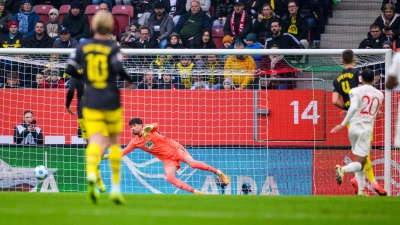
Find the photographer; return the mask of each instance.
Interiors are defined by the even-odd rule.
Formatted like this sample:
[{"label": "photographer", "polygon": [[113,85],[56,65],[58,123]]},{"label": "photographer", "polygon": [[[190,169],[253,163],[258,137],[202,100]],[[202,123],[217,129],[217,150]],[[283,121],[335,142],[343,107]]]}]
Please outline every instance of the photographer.
[{"label": "photographer", "polygon": [[364,39],[360,44],[358,48],[361,49],[382,49],[382,46],[384,42],[389,40],[389,38],[387,37],[382,33],[378,24],[372,24],[370,27],[370,31],[367,39]]},{"label": "photographer", "polygon": [[41,131],[41,128],[38,127],[35,120],[33,120],[33,115],[32,111],[28,110],[27,109],[24,113],[23,119],[23,123],[20,125],[15,126],[14,131],[13,139],[16,144],[29,144],[34,145],[39,144],[39,145],[43,144],[43,135]]}]

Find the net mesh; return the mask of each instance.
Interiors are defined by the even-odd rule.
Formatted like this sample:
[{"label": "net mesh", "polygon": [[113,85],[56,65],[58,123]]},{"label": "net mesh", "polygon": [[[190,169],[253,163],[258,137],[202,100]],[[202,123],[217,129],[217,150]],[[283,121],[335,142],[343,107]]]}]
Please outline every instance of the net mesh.
[{"label": "net mesh", "polygon": [[[332,80],[338,76],[343,68],[340,55],[326,55],[321,51],[321,55],[309,55],[303,64],[298,63],[301,56],[257,55],[252,63],[247,62],[247,55],[199,55],[185,56],[169,54],[163,55],[149,55],[127,54],[123,62],[127,72],[137,84],[135,90],[126,90],[124,81],[118,80],[124,107],[124,124],[134,117],[140,117],[147,123],[158,122],[161,133],[185,146],[194,158],[222,170],[229,175],[232,183],[222,188],[214,174],[193,169],[182,162],[177,177],[205,193],[281,195],[346,195],[355,193],[348,181],[353,177],[347,176],[341,188],[334,181],[333,167],[337,164],[345,164],[353,160],[346,131],[333,136],[329,131],[332,127],[341,122],[340,112],[331,102]],[[65,91],[69,78],[63,76],[68,55],[54,54],[0,55],[3,87],[12,84],[12,73],[18,74],[19,89],[1,88],[1,129],[0,173],[2,190],[46,191],[59,191],[66,192],[85,191],[84,141],[77,133],[77,118],[65,112]],[[163,163],[139,149],[123,158],[121,188],[124,193],[185,193],[165,181]],[[43,135],[44,145],[23,146],[14,144],[15,126],[21,124],[24,110],[32,110]],[[376,121],[372,155],[376,179],[383,186],[384,160],[384,119],[380,118]],[[381,88],[384,81],[381,76],[384,72],[384,55],[357,55],[356,68],[373,68],[377,77],[376,87]],[[392,195],[399,194],[399,155],[397,149],[392,152]],[[37,180],[33,175],[33,169],[39,165],[47,165],[51,176],[43,181]],[[108,162],[104,160],[101,164],[102,175],[107,188],[111,184]],[[127,124],[121,136],[121,144],[128,144],[132,137]],[[393,121],[397,121],[397,94],[393,93]],[[369,194],[373,194],[371,186],[367,185]],[[43,73],[43,81],[36,79]],[[249,81],[245,80],[250,76],[255,78]]]}]

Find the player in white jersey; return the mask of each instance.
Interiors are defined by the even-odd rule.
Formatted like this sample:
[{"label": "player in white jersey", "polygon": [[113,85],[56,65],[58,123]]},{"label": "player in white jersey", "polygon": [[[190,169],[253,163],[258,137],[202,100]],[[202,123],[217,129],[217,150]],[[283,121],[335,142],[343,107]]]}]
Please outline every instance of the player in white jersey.
[{"label": "player in white jersey", "polygon": [[334,127],[331,131],[331,133],[335,133],[344,127],[349,123],[348,135],[352,147],[352,151],[356,158],[356,161],[342,167],[338,165],[335,166],[337,184],[342,184],[344,173],[355,173],[359,187],[358,191],[358,195],[366,195],[364,191],[365,183],[365,174],[363,170],[367,157],[370,152],[371,144],[371,136],[373,132],[374,123],[377,116],[381,115],[381,107],[384,97],[381,91],[378,90],[372,86],[374,79],[374,75],[373,71],[369,69],[365,69],[362,73],[362,81],[363,85],[350,90],[350,107],[347,112],[346,116],[342,123]]},{"label": "player in white jersey", "polygon": [[[398,85],[398,81],[400,80],[400,54],[398,53],[394,56],[393,60],[392,65],[387,74],[388,75],[386,78],[386,89],[390,90],[394,88]],[[395,140],[394,144],[396,147],[400,147],[400,120],[398,120],[396,125]],[[400,111],[399,109],[398,111],[399,115],[398,118],[400,118]],[[399,108],[400,110],[400,105],[399,104]]]}]

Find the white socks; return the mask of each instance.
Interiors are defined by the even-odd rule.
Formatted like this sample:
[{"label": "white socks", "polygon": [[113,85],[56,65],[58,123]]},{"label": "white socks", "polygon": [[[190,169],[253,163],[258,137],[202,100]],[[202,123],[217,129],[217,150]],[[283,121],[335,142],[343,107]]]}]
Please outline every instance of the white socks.
[{"label": "white socks", "polygon": [[347,173],[360,172],[360,171],[362,167],[362,165],[358,162],[352,162],[347,165],[342,167],[345,173]]},{"label": "white socks", "polygon": [[359,171],[361,172],[357,172],[355,173],[357,182],[358,182],[358,190],[361,191],[359,190],[363,191],[365,186],[365,172],[363,171]]}]

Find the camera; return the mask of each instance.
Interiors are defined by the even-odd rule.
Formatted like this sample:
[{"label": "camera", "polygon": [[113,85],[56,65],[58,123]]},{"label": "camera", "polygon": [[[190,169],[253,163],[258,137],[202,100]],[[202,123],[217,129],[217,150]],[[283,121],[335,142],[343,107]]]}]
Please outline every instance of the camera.
[{"label": "camera", "polygon": [[385,27],[382,29],[388,31],[389,29],[389,27]]},{"label": "camera", "polygon": [[30,124],[28,125],[31,126],[36,126],[37,125],[36,120],[32,120]]}]

